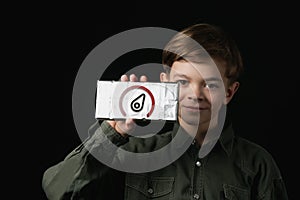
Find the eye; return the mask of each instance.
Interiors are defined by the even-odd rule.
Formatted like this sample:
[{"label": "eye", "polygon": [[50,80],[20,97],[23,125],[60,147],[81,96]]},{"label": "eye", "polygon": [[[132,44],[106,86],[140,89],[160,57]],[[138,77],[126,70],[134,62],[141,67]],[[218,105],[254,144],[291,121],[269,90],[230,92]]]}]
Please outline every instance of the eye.
[{"label": "eye", "polygon": [[209,83],[205,85],[206,88],[211,89],[218,89],[219,87],[219,85],[215,83]]},{"label": "eye", "polygon": [[188,81],[186,80],[180,80],[176,81],[176,82],[183,86],[187,85],[188,83]]}]

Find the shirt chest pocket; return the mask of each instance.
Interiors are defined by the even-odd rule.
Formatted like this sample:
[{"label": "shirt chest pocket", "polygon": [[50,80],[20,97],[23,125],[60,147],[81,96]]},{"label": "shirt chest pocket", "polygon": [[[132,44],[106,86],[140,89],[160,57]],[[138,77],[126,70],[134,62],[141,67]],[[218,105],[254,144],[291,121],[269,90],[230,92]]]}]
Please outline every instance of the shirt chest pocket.
[{"label": "shirt chest pocket", "polygon": [[224,198],[222,199],[235,200],[250,200],[250,191],[247,189],[240,187],[227,184],[225,184],[223,185],[224,193]]},{"label": "shirt chest pocket", "polygon": [[126,178],[125,199],[131,200],[135,200],[135,199],[139,200],[150,199],[161,200],[165,200],[173,198],[174,191],[173,190],[174,181],[174,177],[149,177],[145,175],[144,175],[131,174],[126,176]]}]

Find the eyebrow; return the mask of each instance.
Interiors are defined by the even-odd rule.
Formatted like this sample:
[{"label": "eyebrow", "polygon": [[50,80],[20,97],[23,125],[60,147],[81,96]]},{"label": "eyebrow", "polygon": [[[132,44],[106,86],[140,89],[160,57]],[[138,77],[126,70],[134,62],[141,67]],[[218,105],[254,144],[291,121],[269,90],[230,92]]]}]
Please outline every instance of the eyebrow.
[{"label": "eyebrow", "polygon": [[206,78],[205,81],[216,81],[221,82],[222,80],[222,79],[215,77],[209,77],[211,78]]},{"label": "eyebrow", "polygon": [[188,79],[189,79],[189,77],[183,74],[175,74],[174,77],[182,77]]},{"label": "eyebrow", "polygon": [[[205,82],[214,81],[218,82],[222,82],[222,79],[221,79],[217,77],[210,77],[208,78],[207,79],[206,77]],[[183,74],[175,74],[174,77],[182,77],[187,79],[191,79],[189,77]]]}]

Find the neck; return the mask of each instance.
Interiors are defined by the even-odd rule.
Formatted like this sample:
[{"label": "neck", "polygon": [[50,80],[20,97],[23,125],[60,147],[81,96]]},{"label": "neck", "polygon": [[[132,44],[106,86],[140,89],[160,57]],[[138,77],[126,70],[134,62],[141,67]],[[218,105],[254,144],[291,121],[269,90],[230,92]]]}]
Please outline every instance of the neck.
[{"label": "neck", "polygon": [[202,123],[196,124],[189,124],[185,122],[185,121],[180,118],[179,117],[179,122],[181,127],[190,135],[195,138],[196,141],[199,146],[201,146],[202,145],[209,128],[211,129],[215,127],[216,127],[216,125],[217,121],[213,120]]}]

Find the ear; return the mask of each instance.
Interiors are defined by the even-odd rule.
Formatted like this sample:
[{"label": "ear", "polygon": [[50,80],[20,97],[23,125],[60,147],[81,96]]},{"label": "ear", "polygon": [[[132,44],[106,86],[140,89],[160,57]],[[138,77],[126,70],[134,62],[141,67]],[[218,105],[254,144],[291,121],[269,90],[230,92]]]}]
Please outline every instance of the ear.
[{"label": "ear", "polygon": [[229,103],[238,89],[240,85],[240,83],[238,82],[234,82],[234,83],[230,85],[227,89],[226,93],[225,102],[224,102],[226,106],[228,103]]},{"label": "ear", "polygon": [[161,73],[160,74],[160,81],[163,82],[169,82],[169,78],[168,74],[167,74],[163,72]]}]

